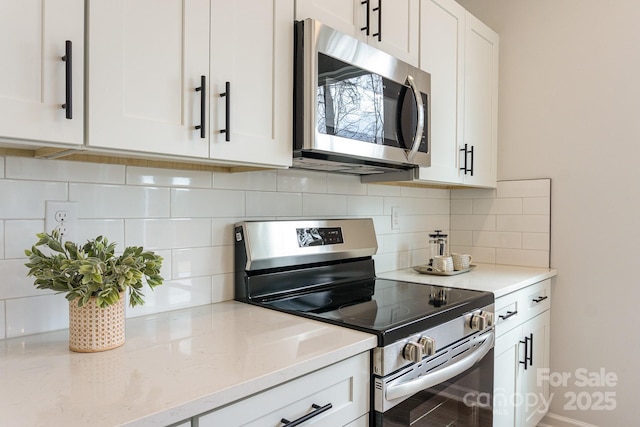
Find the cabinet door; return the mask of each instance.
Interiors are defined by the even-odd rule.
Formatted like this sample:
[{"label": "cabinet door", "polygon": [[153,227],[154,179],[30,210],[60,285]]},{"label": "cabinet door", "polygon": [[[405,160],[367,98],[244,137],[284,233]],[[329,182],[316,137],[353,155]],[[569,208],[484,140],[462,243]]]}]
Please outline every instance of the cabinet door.
[{"label": "cabinet door", "polygon": [[295,0],[295,19],[300,20],[308,18],[316,19],[322,23],[331,27],[338,31],[364,41],[366,38],[365,25],[366,27],[366,12],[367,4],[362,4],[360,0]]},{"label": "cabinet door", "polygon": [[493,420],[493,427],[513,427],[518,425],[519,416],[516,404],[516,398],[520,398],[519,391],[520,384],[519,377],[520,366],[519,362],[522,358],[520,348],[521,328],[515,328],[496,339],[494,350],[494,397]]},{"label": "cabinet door", "polygon": [[522,426],[527,427],[535,427],[543,417],[548,409],[549,391],[549,386],[548,381],[538,381],[542,369],[549,367],[550,318],[550,312],[546,311],[522,325],[523,327],[523,337],[528,337],[532,338],[530,353],[533,358],[530,365],[527,370],[522,370],[523,374],[523,386],[521,392],[524,397],[529,397],[536,396],[537,405],[523,405]]},{"label": "cabinet door", "polygon": [[161,0],[88,0],[89,81],[88,90],[88,142],[90,146],[195,157],[208,157],[209,149],[208,138],[203,139],[196,127],[201,124],[201,93],[194,90],[200,86],[201,76],[209,75],[209,0]]},{"label": "cabinet door", "polygon": [[[0,138],[33,140],[57,143],[78,145],[83,143],[84,37],[84,0],[0,0],[0,55],[2,62],[0,73]],[[71,119],[67,119],[62,105],[66,103],[66,62],[62,60],[67,40],[71,41],[72,53],[71,86],[72,104]]]},{"label": "cabinet door", "polygon": [[[399,59],[415,66],[419,65],[420,9],[419,0],[396,0],[392,1],[370,0],[370,32],[368,40],[369,44]],[[373,35],[380,32],[380,36]]]},{"label": "cabinet door", "polygon": [[[495,187],[497,178],[497,116],[498,94],[498,52],[499,48],[498,35],[471,14],[467,14],[466,19],[464,92],[464,132],[462,145],[466,144],[474,149],[473,154],[473,177],[469,174],[465,175],[465,183],[476,186]],[[470,162],[472,156],[468,154],[466,161]]]},{"label": "cabinet door", "polygon": [[464,65],[465,9],[453,0],[422,0],[420,7],[421,36],[420,49],[420,68],[431,74],[431,167],[419,169],[419,180],[453,183],[462,183],[462,178],[458,166],[459,152],[458,147],[462,139],[463,125],[463,89],[460,83],[464,81]]},{"label": "cabinet door", "polygon": [[[211,91],[210,95],[211,109],[211,140],[210,157],[216,159],[272,166],[291,166],[292,151],[293,11],[293,2],[278,0],[213,0],[211,14]],[[219,95],[226,92],[225,82],[229,82],[229,94],[223,97]],[[226,129],[228,121],[230,132]]]}]

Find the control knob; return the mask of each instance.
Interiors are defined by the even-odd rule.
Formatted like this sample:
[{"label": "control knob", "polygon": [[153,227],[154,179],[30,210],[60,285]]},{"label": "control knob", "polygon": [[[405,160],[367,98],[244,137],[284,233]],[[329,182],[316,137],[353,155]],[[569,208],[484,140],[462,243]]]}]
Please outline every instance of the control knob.
[{"label": "control knob", "polygon": [[481,331],[493,326],[493,314],[488,312],[484,312],[480,311],[482,312],[475,313],[471,315],[469,324],[470,328],[476,330]]},{"label": "control knob", "polygon": [[403,358],[412,362],[417,363],[421,361],[424,356],[432,356],[435,352],[435,339],[425,336],[421,336],[417,342],[408,342],[405,346],[402,353]]}]

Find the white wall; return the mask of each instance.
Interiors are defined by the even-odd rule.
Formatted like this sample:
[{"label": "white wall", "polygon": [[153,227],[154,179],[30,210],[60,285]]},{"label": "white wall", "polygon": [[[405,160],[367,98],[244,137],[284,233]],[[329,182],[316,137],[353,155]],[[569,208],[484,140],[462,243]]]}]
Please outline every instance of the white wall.
[{"label": "white wall", "polygon": [[[230,174],[226,173],[194,172],[83,163],[58,160],[51,161],[0,156],[0,339],[64,328],[68,327],[67,301],[63,296],[35,289],[32,278],[27,278],[24,251],[36,242],[35,234],[44,231],[45,200],[69,200],[78,202],[78,243],[102,234],[118,244],[116,250],[132,245],[141,245],[164,256],[162,273],[167,281],[154,291],[146,290],[146,305],[127,310],[128,317],[233,299],[233,223],[243,219],[354,217],[373,217],[379,246],[375,259],[377,272],[394,270],[425,262],[428,257],[428,233],[435,229],[449,230],[449,190],[410,188],[360,183],[359,177],[298,171],[270,171]],[[401,230],[391,230],[391,206],[400,207]]]},{"label": "white wall", "polygon": [[[551,412],[601,426],[629,426],[638,424],[640,409],[637,393],[640,382],[640,342],[637,327],[640,297],[640,284],[637,267],[640,254],[640,166],[640,2],[635,0],[457,0],[500,34],[499,159],[499,180],[548,177],[553,180],[552,202],[551,265],[559,270],[553,293],[551,345],[551,371],[572,374],[565,387],[554,387]],[[617,375],[617,385],[610,387],[578,387],[574,372],[580,368],[597,373],[602,368]],[[571,409],[571,393],[595,400],[599,392],[615,392],[615,410]]]}]

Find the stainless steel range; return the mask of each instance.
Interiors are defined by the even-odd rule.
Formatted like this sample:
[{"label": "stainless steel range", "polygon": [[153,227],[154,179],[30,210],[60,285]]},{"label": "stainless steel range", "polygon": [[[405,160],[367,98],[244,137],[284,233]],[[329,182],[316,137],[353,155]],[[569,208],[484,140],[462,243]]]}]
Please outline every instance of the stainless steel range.
[{"label": "stainless steel range", "polygon": [[378,345],[372,352],[371,426],[492,426],[493,383],[494,298],[492,293],[376,278],[373,256],[378,248],[372,219],[343,219],[334,220],[259,221],[238,223],[235,227],[235,299],[242,301],[374,334],[378,337]]}]

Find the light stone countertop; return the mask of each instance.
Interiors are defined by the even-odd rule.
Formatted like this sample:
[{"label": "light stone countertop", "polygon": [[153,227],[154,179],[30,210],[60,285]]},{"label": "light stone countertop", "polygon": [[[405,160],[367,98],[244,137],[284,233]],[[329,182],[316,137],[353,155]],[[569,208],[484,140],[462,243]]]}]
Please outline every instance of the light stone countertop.
[{"label": "light stone countertop", "polygon": [[171,424],[237,400],[376,347],[376,337],[372,335],[247,304],[230,301],[216,304],[128,319],[126,325],[126,343],[118,348],[104,352],[83,354],[68,351],[68,330],[0,341],[0,426],[157,426]]},{"label": "light stone countertop", "polygon": [[413,282],[476,290],[489,291],[494,293],[495,299],[557,275],[557,270],[548,268],[540,268],[477,263],[474,269],[465,273],[449,276],[443,276],[417,273],[412,268],[377,274],[381,278]]}]

